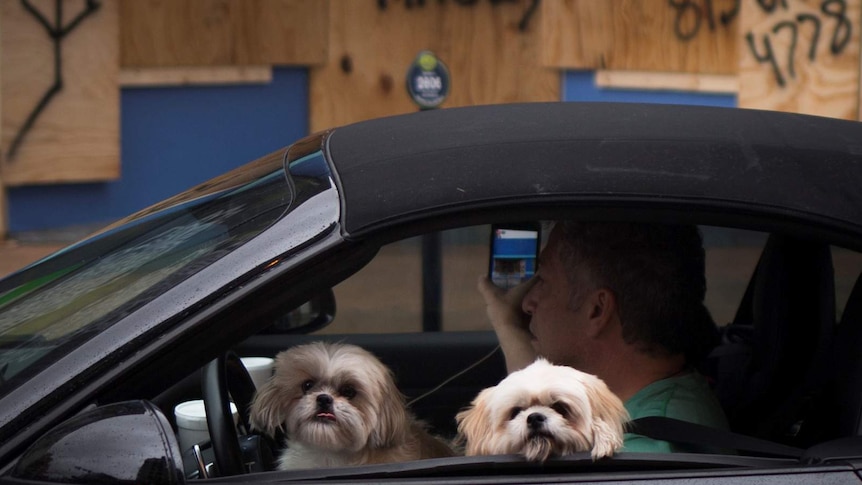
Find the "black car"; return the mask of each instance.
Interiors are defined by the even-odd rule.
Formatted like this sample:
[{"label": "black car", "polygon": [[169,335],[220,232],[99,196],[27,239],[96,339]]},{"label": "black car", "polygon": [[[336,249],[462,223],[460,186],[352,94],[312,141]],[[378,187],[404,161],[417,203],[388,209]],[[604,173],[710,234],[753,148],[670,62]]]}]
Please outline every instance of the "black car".
[{"label": "black car", "polygon": [[[862,265],[862,123],[756,110],[630,104],[538,103],[435,110],[362,122],[318,133],[131,216],[0,281],[0,483],[176,483],[208,477],[215,482],[347,481],[433,483],[574,482],[857,483],[862,462],[862,284],[856,284]],[[476,277],[487,270],[489,225],[567,219],[699,224],[707,248],[708,305],[725,339],[712,355],[731,356],[708,368],[734,432],[676,437],[729,448],[730,453],[624,453],[593,462],[587,452],[535,464],[514,455],[445,458],[344,468],[275,471],[272,457],[280,443],[247,431],[247,404],[255,391],[238,357],[271,356],[294,345],[317,340],[350,342],[369,349],[391,368],[414,413],[443,437],[455,436],[455,415],[483,389],[505,377],[505,366],[476,290]],[[181,401],[206,400],[211,443],[181,450],[174,410]],[[240,409],[239,427],[229,418],[228,394]]]}]

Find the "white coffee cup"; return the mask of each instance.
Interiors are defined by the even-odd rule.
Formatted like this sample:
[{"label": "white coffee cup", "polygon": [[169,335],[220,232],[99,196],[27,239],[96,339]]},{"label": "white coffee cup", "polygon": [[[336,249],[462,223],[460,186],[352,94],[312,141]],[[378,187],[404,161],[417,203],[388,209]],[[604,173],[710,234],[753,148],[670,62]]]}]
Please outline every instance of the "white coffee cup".
[{"label": "white coffee cup", "polygon": [[[206,418],[205,406],[203,400],[194,400],[180,403],[175,407],[174,412],[176,418],[178,429],[178,439],[182,450],[187,450],[196,444],[210,439]],[[235,404],[231,402],[230,404],[235,426],[238,422],[239,417]]]},{"label": "white coffee cup", "polygon": [[255,387],[259,389],[272,376],[274,367],[274,359],[267,357],[242,357],[241,360],[248,372],[254,383]]}]

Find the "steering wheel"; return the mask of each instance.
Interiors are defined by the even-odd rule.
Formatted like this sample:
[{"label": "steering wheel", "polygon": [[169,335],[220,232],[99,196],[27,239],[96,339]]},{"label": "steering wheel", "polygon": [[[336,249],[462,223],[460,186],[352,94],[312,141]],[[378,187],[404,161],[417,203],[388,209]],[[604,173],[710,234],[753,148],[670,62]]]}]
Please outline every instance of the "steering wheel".
[{"label": "steering wheel", "polygon": [[247,473],[236,427],[234,423],[230,405],[230,397],[232,397],[239,413],[240,422],[246,430],[250,430],[249,421],[250,407],[256,388],[246,369],[237,355],[231,351],[205,365],[202,380],[203,398],[211,441],[219,476],[239,475]]}]

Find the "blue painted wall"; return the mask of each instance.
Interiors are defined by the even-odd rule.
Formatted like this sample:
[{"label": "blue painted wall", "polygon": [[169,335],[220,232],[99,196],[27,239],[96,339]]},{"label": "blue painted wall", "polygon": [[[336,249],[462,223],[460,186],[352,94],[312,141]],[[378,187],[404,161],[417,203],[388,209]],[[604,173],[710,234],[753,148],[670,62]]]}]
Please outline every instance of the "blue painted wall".
[{"label": "blue painted wall", "polygon": [[222,173],[287,145],[308,132],[308,82],[306,69],[276,68],[270,84],[213,87],[131,88],[121,90],[121,177],[118,181],[103,183],[31,186],[8,189],[9,233],[111,222]]},{"label": "blue painted wall", "polygon": [[[121,180],[105,183],[11,187],[8,191],[9,233],[108,223],[136,211],[233,168],[287,145],[308,132],[308,79],[306,69],[276,68],[272,83],[264,85],[214,87],[136,88],[123,89],[121,93]],[[593,71],[569,71],[562,74],[563,101],[617,101],[693,104],[731,107],[736,106],[735,96],[691,93],[601,89],[595,86]]]}]

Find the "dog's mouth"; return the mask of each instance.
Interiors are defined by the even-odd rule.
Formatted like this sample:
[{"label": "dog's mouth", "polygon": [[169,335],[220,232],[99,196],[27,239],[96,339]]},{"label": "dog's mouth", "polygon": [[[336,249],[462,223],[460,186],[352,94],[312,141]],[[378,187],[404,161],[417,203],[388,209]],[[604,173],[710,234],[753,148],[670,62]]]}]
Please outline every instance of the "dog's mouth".
[{"label": "dog's mouth", "polygon": [[553,440],[553,434],[548,431],[544,429],[538,429],[536,430],[531,430],[528,435],[528,439],[533,440]]},{"label": "dog's mouth", "polygon": [[552,435],[550,433],[542,431],[537,431],[530,433],[522,451],[527,460],[533,462],[543,462],[551,456],[556,455],[556,445]]},{"label": "dog's mouth", "polygon": [[329,412],[318,412],[315,417],[317,421],[329,421],[334,422],[336,421],[336,417],[333,413]]}]

